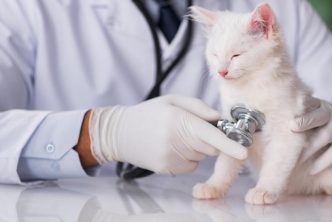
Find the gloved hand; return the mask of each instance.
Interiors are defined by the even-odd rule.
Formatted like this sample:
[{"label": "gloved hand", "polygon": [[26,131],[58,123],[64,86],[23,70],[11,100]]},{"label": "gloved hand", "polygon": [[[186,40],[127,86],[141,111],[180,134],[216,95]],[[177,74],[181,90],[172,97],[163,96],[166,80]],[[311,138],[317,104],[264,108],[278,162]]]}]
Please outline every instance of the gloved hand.
[{"label": "gloved hand", "polygon": [[314,98],[308,100],[306,105],[308,112],[302,116],[298,117],[293,121],[291,125],[291,129],[295,132],[303,132],[307,130],[317,128],[314,133],[309,139],[309,143],[308,144],[309,148],[305,150],[301,161],[304,161],[311,157],[315,154],[322,149],[326,149],[315,161],[309,172],[313,175],[318,174],[327,168],[332,165],[332,118],[331,120],[332,112],[332,104],[326,101],[320,100]]},{"label": "gloved hand", "polygon": [[244,159],[247,157],[247,150],[239,144],[229,139],[218,129],[207,121],[214,121],[220,118],[219,113],[210,108],[198,99],[176,96],[165,96],[143,102],[137,105],[128,107],[118,106],[107,108],[98,108],[93,110],[90,122],[90,135],[92,147],[91,148],[94,156],[100,164],[113,161],[127,162],[145,169],[153,171],[157,173],[172,174],[176,174],[193,171],[197,166],[199,161],[203,159],[208,155],[212,156],[216,155],[221,151],[235,158]]}]

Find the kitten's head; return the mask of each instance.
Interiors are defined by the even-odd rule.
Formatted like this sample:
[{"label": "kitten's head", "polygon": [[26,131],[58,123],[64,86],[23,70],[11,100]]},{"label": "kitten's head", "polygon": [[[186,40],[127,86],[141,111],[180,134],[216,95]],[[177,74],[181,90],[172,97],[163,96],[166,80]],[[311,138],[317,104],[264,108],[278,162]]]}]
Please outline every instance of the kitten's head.
[{"label": "kitten's head", "polygon": [[218,75],[227,80],[234,80],[243,77],[252,72],[261,68],[263,64],[273,51],[278,41],[279,32],[277,26],[275,17],[273,12],[268,4],[260,4],[251,14],[239,14],[226,11],[224,12],[218,12],[212,11],[196,6],[191,7],[192,17],[194,20],[204,24],[208,41],[207,44],[206,55],[209,68],[213,75]]}]

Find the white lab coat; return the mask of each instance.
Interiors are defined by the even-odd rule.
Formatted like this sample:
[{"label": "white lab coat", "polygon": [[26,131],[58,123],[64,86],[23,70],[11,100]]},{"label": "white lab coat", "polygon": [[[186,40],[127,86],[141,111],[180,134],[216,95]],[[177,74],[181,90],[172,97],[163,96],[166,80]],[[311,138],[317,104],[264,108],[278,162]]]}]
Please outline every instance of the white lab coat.
[{"label": "white lab coat", "polygon": [[[21,180],[39,179],[51,179],[85,175],[76,152],[72,148],[77,142],[83,115],[87,109],[99,106],[109,106],[117,104],[129,105],[141,102],[155,81],[154,46],[147,23],[131,0],[2,0],[0,10],[0,155],[0,183],[21,183]],[[311,86],[318,97],[332,101],[332,94],[328,91],[332,83],[332,36],[305,0],[267,0],[275,11],[282,28],[292,61],[302,79]],[[205,37],[197,24],[193,37],[193,42],[190,50],[184,59],[171,73],[162,86],[162,94],[177,94],[197,97],[218,109],[218,95],[215,83],[208,78],[204,57]],[[247,12],[252,10],[261,0],[196,0],[194,3],[212,9],[227,9],[239,12]],[[175,38],[169,46],[161,34],[160,38],[163,54],[163,63],[166,67],[177,53],[182,43],[187,22],[183,21]]]}]

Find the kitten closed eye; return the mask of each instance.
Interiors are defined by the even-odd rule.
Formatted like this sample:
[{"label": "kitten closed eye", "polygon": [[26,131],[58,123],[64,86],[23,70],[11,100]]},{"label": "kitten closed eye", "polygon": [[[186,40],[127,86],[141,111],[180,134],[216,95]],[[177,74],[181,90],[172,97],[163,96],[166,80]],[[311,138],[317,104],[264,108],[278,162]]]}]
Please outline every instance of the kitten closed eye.
[{"label": "kitten closed eye", "polygon": [[232,56],[231,59],[232,60],[235,58],[240,56],[242,54],[236,54]]}]

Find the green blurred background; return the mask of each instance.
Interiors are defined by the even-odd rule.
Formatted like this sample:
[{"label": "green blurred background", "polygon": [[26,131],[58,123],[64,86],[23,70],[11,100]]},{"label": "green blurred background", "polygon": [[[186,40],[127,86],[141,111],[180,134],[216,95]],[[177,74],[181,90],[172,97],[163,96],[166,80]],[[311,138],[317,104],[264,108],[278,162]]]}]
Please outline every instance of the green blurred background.
[{"label": "green blurred background", "polygon": [[309,1],[313,6],[319,13],[321,16],[325,21],[330,29],[331,31],[332,29],[332,0],[309,0]]}]

